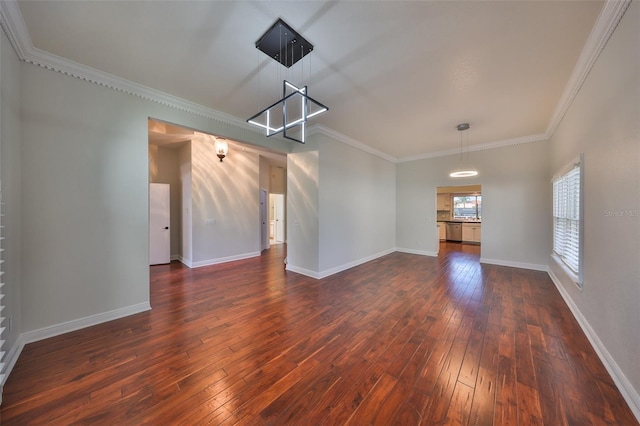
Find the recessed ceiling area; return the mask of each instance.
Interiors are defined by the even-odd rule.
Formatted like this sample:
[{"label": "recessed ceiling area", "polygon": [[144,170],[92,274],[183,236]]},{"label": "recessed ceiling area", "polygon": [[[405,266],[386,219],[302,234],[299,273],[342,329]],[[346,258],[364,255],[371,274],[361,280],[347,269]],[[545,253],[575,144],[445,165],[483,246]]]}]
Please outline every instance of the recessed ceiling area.
[{"label": "recessed ceiling area", "polygon": [[[159,120],[149,119],[149,144],[177,150],[192,140],[202,138],[208,138],[213,135]],[[286,164],[287,160],[285,155],[272,151],[263,148],[259,148],[252,145],[225,138],[232,156],[233,150],[239,150],[251,152],[265,158],[269,164],[273,166],[286,168]]]},{"label": "recessed ceiling area", "polygon": [[[455,126],[462,121],[471,123],[470,147],[545,134],[604,2],[600,1],[427,1],[330,2],[228,1],[199,2],[179,1],[74,2],[53,0],[17,2],[34,48],[245,120],[281,96],[282,79],[301,80],[310,87],[308,91],[331,109],[313,122],[399,160],[456,149],[459,137]],[[312,52],[288,70],[255,48],[255,41],[280,17],[315,46]]]}]

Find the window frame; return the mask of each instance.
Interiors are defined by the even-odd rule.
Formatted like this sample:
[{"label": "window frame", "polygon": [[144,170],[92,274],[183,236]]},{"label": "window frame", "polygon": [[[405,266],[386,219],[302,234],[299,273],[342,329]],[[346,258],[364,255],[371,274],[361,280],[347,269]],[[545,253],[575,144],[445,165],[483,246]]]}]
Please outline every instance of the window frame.
[{"label": "window frame", "polygon": [[[479,210],[478,206],[482,204],[482,195],[477,193],[471,193],[467,194],[461,193],[455,193],[457,194],[452,194],[451,199],[451,214],[454,219],[459,218],[455,216],[455,204],[456,206],[455,199],[457,197],[471,197],[475,198],[475,216],[473,220],[480,221],[481,219],[481,213],[479,216]],[[480,203],[478,203],[478,197],[481,199]],[[463,219],[465,217],[460,217]]]},{"label": "window frame", "polygon": [[579,289],[583,290],[584,248],[584,168],[583,153],[580,156],[553,176],[552,181],[552,256]]}]

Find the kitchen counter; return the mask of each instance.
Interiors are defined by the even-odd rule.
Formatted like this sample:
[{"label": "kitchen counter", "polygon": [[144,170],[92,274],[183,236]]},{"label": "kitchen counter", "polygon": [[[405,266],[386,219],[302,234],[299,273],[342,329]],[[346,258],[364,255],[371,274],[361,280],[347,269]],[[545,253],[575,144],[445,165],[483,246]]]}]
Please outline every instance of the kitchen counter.
[{"label": "kitchen counter", "polygon": [[477,221],[459,220],[447,220],[441,222],[452,223],[465,223],[476,224],[480,224],[481,222],[482,221]]}]

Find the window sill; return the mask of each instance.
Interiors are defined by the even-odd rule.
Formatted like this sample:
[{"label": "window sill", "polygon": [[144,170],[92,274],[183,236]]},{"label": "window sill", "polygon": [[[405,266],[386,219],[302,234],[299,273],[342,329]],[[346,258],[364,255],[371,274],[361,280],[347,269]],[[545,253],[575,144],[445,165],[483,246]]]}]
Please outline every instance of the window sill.
[{"label": "window sill", "polygon": [[563,270],[564,274],[575,284],[577,288],[581,291],[583,290],[583,284],[580,279],[578,275],[566,265],[562,259],[554,253],[552,253],[551,256],[559,267]]}]

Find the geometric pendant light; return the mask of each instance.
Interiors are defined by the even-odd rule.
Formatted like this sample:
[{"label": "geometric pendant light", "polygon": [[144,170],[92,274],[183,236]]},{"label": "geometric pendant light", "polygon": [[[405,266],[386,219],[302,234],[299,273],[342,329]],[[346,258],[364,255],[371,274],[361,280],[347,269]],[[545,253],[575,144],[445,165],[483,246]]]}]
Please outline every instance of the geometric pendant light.
[{"label": "geometric pendant light", "polygon": [[[307,86],[299,87],[283,79],[282,98],[245,121],[249,123],[264,129],[267,137],[282,133],[283,137],[305,144],[306,124],[309,119],[327,111],[327,107],[309,96]],[[256,48],[260,50],[283,66],[289,68],[313,50],[313,45],[306,40],[281,19],[278,19],[256,43]]]}]

